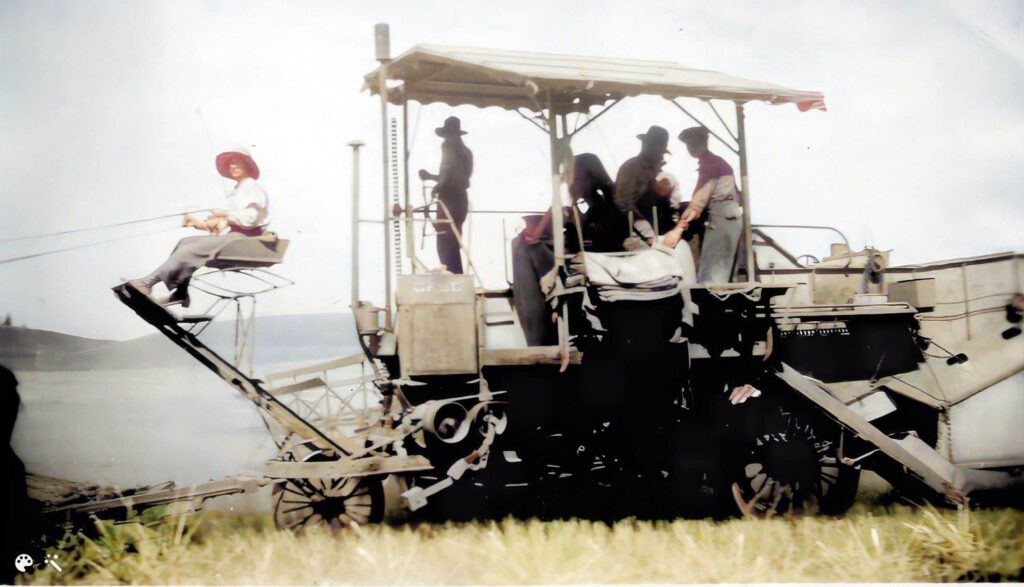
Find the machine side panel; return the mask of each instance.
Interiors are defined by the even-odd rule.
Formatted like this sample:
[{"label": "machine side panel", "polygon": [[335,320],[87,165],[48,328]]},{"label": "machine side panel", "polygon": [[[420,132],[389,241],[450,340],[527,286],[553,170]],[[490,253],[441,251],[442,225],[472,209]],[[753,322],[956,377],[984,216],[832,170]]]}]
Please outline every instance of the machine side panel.
[{"label": "machine side panel", "polygon": [[1019,372],[954,406],[950,410],[953,463],[976,467],[1011,466],[1024,464],[1024,435],[1020,431],[1021,420],[1024,415],[1024,372]]}]

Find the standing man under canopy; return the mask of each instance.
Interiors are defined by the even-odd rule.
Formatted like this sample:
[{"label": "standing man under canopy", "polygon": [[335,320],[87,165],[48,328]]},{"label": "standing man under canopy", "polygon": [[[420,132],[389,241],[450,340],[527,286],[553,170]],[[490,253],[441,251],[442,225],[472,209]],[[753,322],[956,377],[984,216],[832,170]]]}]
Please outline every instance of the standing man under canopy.
[{"label": "standing man under canopy", "polygon": [[676,226],[665,236],[665,245],[675,247],[691,223],[699,219],[707,212],[698,268],[698,282],[703,283],[726,283],[730,281],[740,238],[743,228],[743,212],[740,193],[737,189],[733,169],[724,159],[708,150],[708,130],[702,126],[683,129],[678,138],[686,144],[688,152],[698,160],[698,179],[691,199]]},{"label": "standing man under canopy", "polygon": [[659,199],[655,191],[656,179],[664,164],[664,155],[668,153],[668,131],[662,127],[654,125],[645,133],[636,136],[641,140],[641,152],[622,164],[616,176],[614,202],[623,213],[632,213],[634,219],[632,229],[639,233],[647,242],[652,242],[656,237],[652,225],[654,214],[653,210],[658,203]]},{"label": "standing man under canopy", "polygon": [[[473,169],[473,154],[461,139],[466,132],[461,130],[461,122],[458,117],[452,116],[446,119],[442,127],[435,129],[435,133],[444,139],[441,146],[442,154],[439,174],[433,174],[423,169],[418,172],[421,180],[431,179],[437,182],[431,192],[445,205],[438,208],[438,221],[451,221],[435,223],[437,231],[437,251],[440,262],[452,273],[463,274],[463,269],[459,241],[456,230],[461,238],[462,228],[468,213],[468,189]],[[445,213],[446,206],[450,216]]]}]

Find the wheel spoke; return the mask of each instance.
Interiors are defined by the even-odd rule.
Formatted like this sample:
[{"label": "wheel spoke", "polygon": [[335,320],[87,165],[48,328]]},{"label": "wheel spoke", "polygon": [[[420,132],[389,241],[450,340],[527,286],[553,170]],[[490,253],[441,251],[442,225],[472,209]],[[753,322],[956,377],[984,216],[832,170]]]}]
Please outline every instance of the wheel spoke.
[{"label": "wheel spoke", "polygon": [[[298,480],[288,480],[285,485],[285,490],[297,495],[299,495],[305,498],[311,498],[313,494],[305,491],[304,486],[294,481]],[[294,487],[296,489],[291,489],[290,487]]]},{"label": "wheel spoke", "polygon": [[302,527],[316,512],[312,512],[297,522],[289,523],[288,526],[289,529],[298,527]]}]

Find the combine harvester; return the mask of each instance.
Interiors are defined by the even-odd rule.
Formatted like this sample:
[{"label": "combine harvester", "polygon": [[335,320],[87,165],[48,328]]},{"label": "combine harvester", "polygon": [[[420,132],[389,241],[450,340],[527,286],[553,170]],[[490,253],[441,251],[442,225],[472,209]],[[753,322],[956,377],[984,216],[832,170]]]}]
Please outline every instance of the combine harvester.
[{"label": "combine harvester", "polygon": [[[262,480],[228,480],[210,488],[161,488],[107,501],[109,507],[198,499],[273,483],[275,520],[281,528],[375,522],[390,516],[450,520],[519,516],[596,518],[769,516],[792,511],[844,512],[854,501],[861,470],[876,471],[906,497],[959,504],[1020,498],[1024,474],[1024,336],[1020,336],[1024,255],[1010,253],[889,268],[887,251],[851,251],[844,236],[826,258],[791,255],[765,232],[783,228],[834,229],[751,225],[744,117],[752,101],[823,109],[823,95],[668,63],[420,45],[390,60],[386,26],[378,27],[378,68],[365,77],[365,88],[381,97],[383,137],[393,156],[384,155],[385,249],[388,253],[382,308],[359,299],[359,142],[353,143],[353,307],[364,355],[270,376],[267,384],[242,372],[245,327],[233,364],[207,348],[196,334],[212,316],[175,316],[125,283],[114,290],[126,305],[255,403],[279,446],[279,457],[268,463]],[[714,136],[738,156],[744,205],[744,235],[733,283],[698,285],[666,254],[664,276],[679,294],[651,301],[613,301],[612,287],[593,274],[594,264],[631,264],[639,253],[591,254],[578,232],[563,230],[562,199],[572,136],[623,100],[642,95],[662,96],[699,124],[686,102],[703,103],[729,128],[714,104],[733,103],[736,131]],[[557,281],[548,298],[558,323],[558,345],[526,346],[513,306],[511,289],[485,290],[477,276],[430,272],[416,254],[416,223],[431,222],[440,203],[411,204],[407,144],[388,123],[388,106],[408,103],[489,106],[515,112],[550,136],[554,241]],[[281,262],[287,242],[271,235],[241,241],[217,260],[212,270],[249,273],[272,283],[266,268]],[[367,375],[337,384],[328,372],[361,364]],[[221,302],[238,304],[241,325],[243,293],[211,291]],[[96,499],[62,507],[96,509]],[[572,113],[587,120],[570,132]],[[473,252],[462,246],[472,270]]]}]

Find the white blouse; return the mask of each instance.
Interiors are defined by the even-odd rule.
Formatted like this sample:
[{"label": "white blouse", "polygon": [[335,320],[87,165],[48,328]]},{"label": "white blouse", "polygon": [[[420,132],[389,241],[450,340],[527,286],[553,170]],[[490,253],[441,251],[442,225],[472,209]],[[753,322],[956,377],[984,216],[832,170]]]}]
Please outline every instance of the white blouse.
[{"label": "white blouse", "polygon": [[230,221],[245,228],[250,228],[263,226],[269,223],[268,214],[268,196],[261,186],[253,179],[247,177],[237,184],[235,188],[227,195],[227,208]]}]

